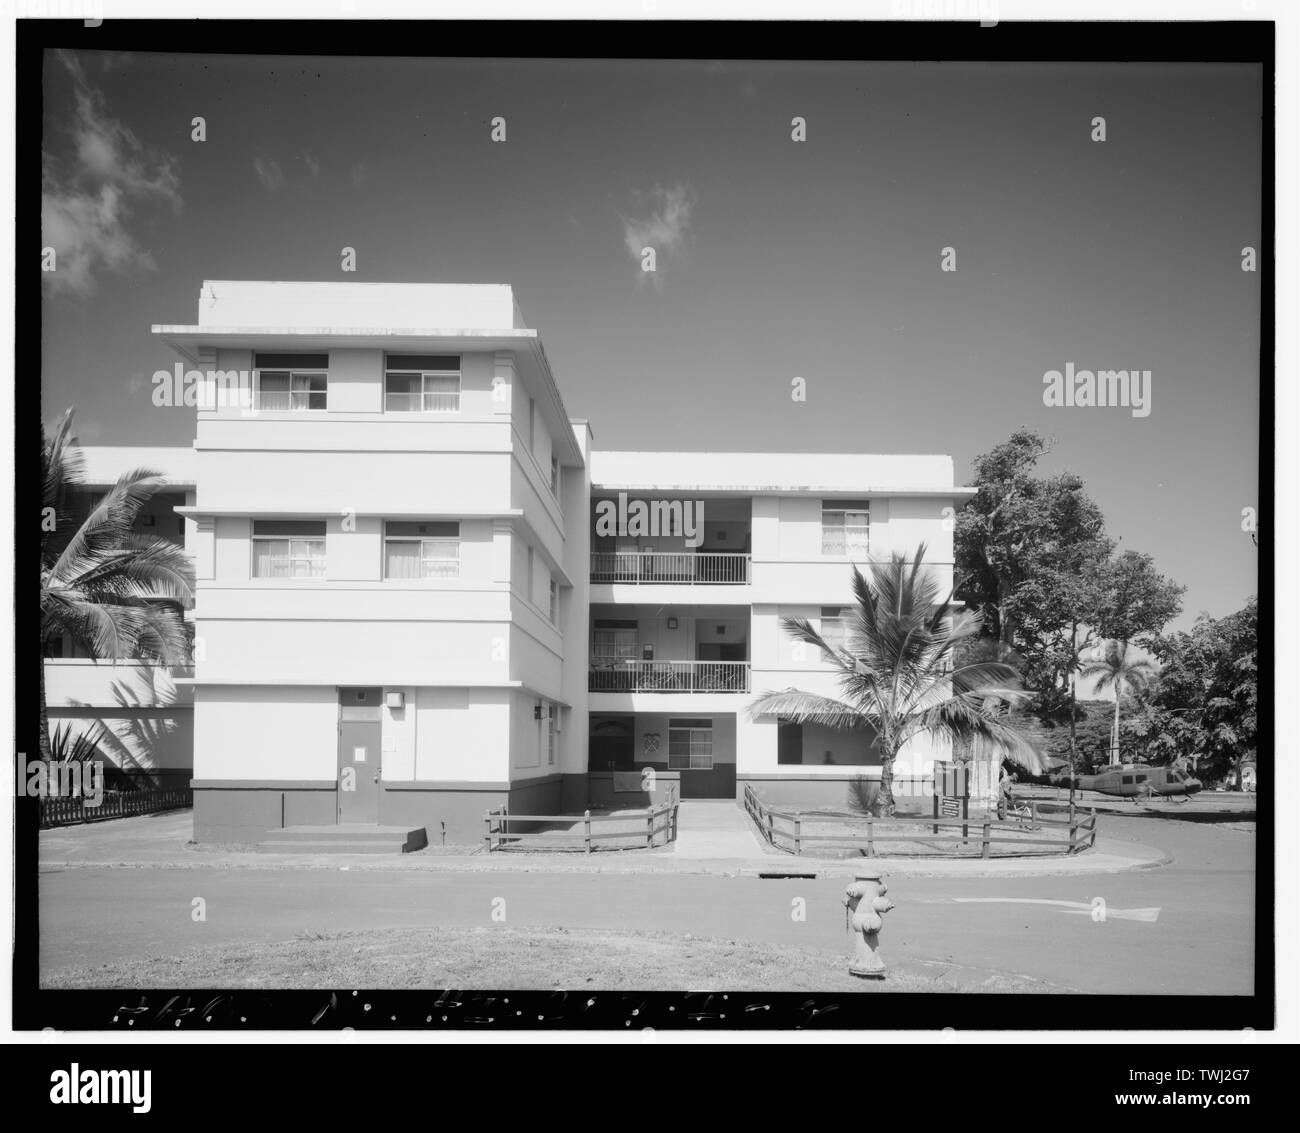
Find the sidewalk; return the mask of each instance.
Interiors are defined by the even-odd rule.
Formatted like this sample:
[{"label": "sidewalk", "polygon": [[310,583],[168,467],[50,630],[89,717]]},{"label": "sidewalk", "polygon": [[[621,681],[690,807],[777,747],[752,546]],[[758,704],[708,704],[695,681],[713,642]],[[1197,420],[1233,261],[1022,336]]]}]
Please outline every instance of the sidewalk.
[{"label": "sidewalk", "polygon": [[433,846],[417,853],[388,856],[332,854],[268,854],[240,848],[190,845],[192,812],[184,811],[41,831],[39,856],[41,870],[108,868],[299,870],[698,874],[754,877],[762,873],[797,874],[851,878],[856,870],[867,865],[897,876],[938,877],[1034,877],[1109,874],[1162,866],[1169,858],[1158,848],[1098,836],[1095,849],[1072,856],[947,860],[886,858],[830,859],[785,854],[765,845],[749,827],[743,812],[729,802],[706,804],[688,818],[688,807],[681,807],[677,844],[670,848],[578,853],[504,851],[489,854],[482,848]]}]

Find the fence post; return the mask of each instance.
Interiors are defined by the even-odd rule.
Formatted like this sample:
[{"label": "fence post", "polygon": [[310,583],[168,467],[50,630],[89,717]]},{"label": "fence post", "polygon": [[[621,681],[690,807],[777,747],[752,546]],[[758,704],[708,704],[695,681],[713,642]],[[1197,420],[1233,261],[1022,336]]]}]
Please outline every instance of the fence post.
[{"label": "fence post", "polygon": [[591,820],[590,811],[589,809],[584,812],[584,820],[585,834],[584,839],[585,847],[585,851],[588,856],[591,852]]},{"label": "fence post", "polygon": [[794,845],[796,857],[801,854],[801,817],[797,812],[794,817]]},{"label": "fence post", "polygon": [[982,858],[987,859],[990,857],[990,821],[986,818],[983,824],[982,849],[981,854]]},{"label": "fence post", "polygon": [[484,819],[485,823],[485,839],[486,849],[488,853],[492,853],[491,822],[492,811],[485,811]]},{"label": "fence post", "polygon": [[1068,853],[1072,855],[1076,852],[1076,841],[1078,828],[1078,824],[1076,814],[1072,804],[1070,808],[1069,827],[1069,844]]},{"label": "fence post", "polygon": [[1091,827],[1089,847],[1090,849],[1095,847],[1095,842],[1097,826],[1097,813],[1095,807],[1091,809]]},{"label": "fence post", "polygon": [[647,812],[647,848],[653,848],[653,835],[654,827],[655,807],[651,806]]},{"label": "fence post", "polygon": [[868,813],[867,818],[867,849],[869,857],[874,857],[873,822],[874,822],[873,816]]},{"label": "fence post", "polygon": [[1031,821],[1030,828],[1032,832],[1038,830],[1038,821],[1037,804],[1036,800],[1030,800],[1030,815]]}]

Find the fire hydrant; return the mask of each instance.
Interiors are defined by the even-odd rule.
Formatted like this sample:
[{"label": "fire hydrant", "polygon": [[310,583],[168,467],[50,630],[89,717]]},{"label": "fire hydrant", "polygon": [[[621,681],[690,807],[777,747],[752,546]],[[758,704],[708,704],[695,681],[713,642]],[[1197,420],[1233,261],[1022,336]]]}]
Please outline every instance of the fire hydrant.
[{"label": "fire hydrant", "polygon": [[850,974],[865,978],[884,978],[885,966],[878,952],[878,935],[883,926],[883,914],[894,908],[894,903],[886,896],[887,888],[879,871],[855,872],[855,882],[846,887],[843,903],[846,909],[846,918],[855,934],[855,953],[849,969]]}]

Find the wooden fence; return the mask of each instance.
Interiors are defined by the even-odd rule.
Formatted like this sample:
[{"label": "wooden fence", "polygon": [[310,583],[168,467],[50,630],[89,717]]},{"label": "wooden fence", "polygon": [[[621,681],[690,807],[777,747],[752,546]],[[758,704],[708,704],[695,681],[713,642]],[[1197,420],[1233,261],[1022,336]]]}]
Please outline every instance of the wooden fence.
[{"label": "wooden fence", "polygon": [[[504,805],[485,813],[485,841],[488,852],[508,848],[575,849],[581,847],[588,855],[596,849],[653,848],[657,845],[667,845],[676,840],[678,804],[674,799],[656,806],[617,814],[593,815],[589,809],[581,815],[536,815],[510,814]],[[521,829],[547,823],[564,823],[567,828],[558,830]],[[601,824],[618,823],[631,828],[622,830],[601,830]]]},{"label": "wooden fence", "polygon": [[40,828],[48,828],[134,816],[191,807],[193,803],[193,793],[190,787],[115,792],[105,791],[98,806],[93,805],[84,797],[51,796],[40,798]]},{"label": "wooden fence", "polygon": [[[1009,828],[1007,823],[989,819],[936,818],[927,816],[897,816],[887,819],[776,810],[762,801],[751,786],[745,785],[744,807],[764,838],[777,849],[797,855],[822,847],[865,849],[867,856],[877,856],[877,843],[946,843],[955,852],[959,847],[979,847],[981,859],[991,858],[993,846],[1046,847],[1069,856],[1094,845],[1098,817],[1094,808],[1085,816],[1072,805],[1066,818],[1047,817],[1031,807],[1029,821]],[[807,827],[829,823],[852,828],[849,833],[821,834],[807,831]],[[1065,836],[1033,838],[1021,834],[1043,832],[1044,827],[1062,827]],[[898,830],[899,826],[911,826],[913,830]]]}]

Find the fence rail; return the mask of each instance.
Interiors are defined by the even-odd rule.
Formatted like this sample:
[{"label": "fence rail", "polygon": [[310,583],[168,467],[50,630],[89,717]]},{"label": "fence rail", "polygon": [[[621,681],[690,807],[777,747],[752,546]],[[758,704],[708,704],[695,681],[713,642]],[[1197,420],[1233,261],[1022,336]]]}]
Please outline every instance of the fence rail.
[{"label": "fence rail", "polygon": [[98,806],[91,805],[84,797],[52,796],[40,798],[40,828],[49,828],[160,812],[191,807],[193,803],[193,793],[190,787],[119,792],[105,792]]},{"label": "fence rail", "polygon": [[750,666],[748,662],[716,661],[654,661],[623,660],[594,665],[589,671],[589,692],[733,692],[742,693],[750,691]]},{"label": "fence rail", "polygon": [[[810,844],[865,849],[867,856],[876,856],[876,843],[918,842],[952,844],[952,848],[979,845],[981,858],[991,858],[993,846],[1050,847],[1069,856],[1096,844],[1097,810],[1091,809],[1086,817],[1072,806],[1066,819],[1048,818],[1035,814],[1032,825],[1027,828],[1031,833],[1043,825],[1069,828],[1065,838],[1029,838],[1005,833],[1005,826],[988,818],[935,818],[931,816],[898,816],[888,819],[878,819],[873,816],[848,816],[779,811],[765,803],[747,783],[744,794],[744,807],[762,835],[774,848],[796,855],[806,852]],[[832,823],[859,829],[843,834],[822,834],[805,832],[808,823]],[[916,832],[896,830],[899,824],[915,826]]]},{"label": "fence rail", "polygon": [[750,555],[736,552],[665,552],[618,551],[614,552],[592,552],[590,582],[633,584],[741,585],[750,582]]},{"label": "fence rail", "polygon": [[[599,845],[603,842],[631,843],[641,842],[648,849],[676,841],[678,803],[674,797],[667,802],[644,809],[609,815],[594,815],[588,810],[581,815],[533,815],[511,814],[505,805],[485,812],[485,842],[488,853],[510,847],[564,849],[581,847],[587,855],[598,849],[626,848],[622,845]],[[565,823],[567,828],[558,830],[522,830],[517,827],[540,823]],[[623,830],[599,830],[600,824],[618,823],[632,828]],[[640,848],[634,844],[627,848]]]}]

